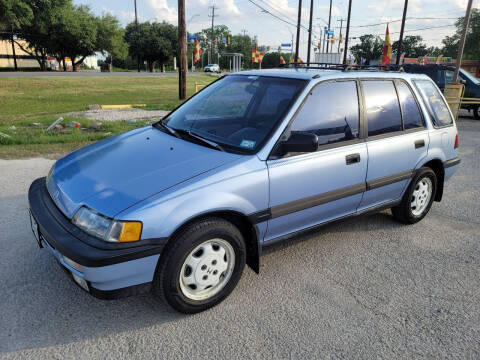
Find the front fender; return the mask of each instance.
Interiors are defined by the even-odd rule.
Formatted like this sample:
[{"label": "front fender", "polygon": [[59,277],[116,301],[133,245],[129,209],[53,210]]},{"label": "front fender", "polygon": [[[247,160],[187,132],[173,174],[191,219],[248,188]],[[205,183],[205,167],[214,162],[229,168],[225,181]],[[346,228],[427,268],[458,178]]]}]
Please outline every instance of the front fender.
[{"label": "front fender", "polygon": [[269,197],[269,186],[268,173],[265,162],[261,161],[254,155],[241,161],[223,166],[210,173],[205,174],[181,184],[145,200],[127,209],[114,217],[120,220],[135,219],[143,222],[142,239],[165,237],[169,237],[181,226],[193,218],[212,212],[225,211],[233,211],[247,216],[268,207]]}]

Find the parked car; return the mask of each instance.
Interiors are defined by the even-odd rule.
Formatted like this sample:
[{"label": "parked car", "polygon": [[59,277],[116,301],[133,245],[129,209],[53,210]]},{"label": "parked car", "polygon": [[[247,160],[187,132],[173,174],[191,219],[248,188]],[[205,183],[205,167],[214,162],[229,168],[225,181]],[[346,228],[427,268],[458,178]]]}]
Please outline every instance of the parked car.
[{"label": "parked car", "polygon": [[[453,66],[432,64],[423,65],[417,64],[405,64],[403,67],[405,71],[410,73],[425,74],[429,76],[443,92],[446,84],[452,83],[455,69]],[[465,84],[465,90],[464,97],[469,98],[477,98],[480,103],[480,79],[477,78],[464,69],[460,69],[459,74],[459,80]],[[469,104],[470,105],[462,105],[461,107],[473,112],[475,119],[480,120],[480,104]]]},{"label": "parked car", "polygon": [[220,68],[218,64],[207,64],[209,65],[205,66],[204,71],[204,72],[221,73]]},{"label": "parked car", "polygon": [[442,199],[444,184],[458,168],[458,135],[453,117],[439,89],[428,76],[395,72],[325,71],[302,68],[240,72],[220,78],[192,97],[162,120],[151,125],[108,138],[75,151],[56,162],[47,176],[34,181],[29,190],[32,227],[39,245],[47,248],[80,286],[94,296],[106,299],[152,291],[177,310],[186,313],[200,312],[217,304],[230,294],[239,280],[246,263],[258,274],[263,248],[337,219],[391,208],[394,218],[406,224],[416,223],[426,216],[434,202]]}]

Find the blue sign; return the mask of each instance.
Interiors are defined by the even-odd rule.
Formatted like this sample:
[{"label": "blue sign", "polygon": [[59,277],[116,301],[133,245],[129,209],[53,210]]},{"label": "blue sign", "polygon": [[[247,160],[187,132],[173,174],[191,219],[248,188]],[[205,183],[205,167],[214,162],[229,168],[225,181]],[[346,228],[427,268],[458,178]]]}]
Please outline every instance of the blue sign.
[{"label": "blue sign", "polygon": [[281,46],[284,47],[290,47],[293,45],[290,43],[282,43]]},{"label": "blue sign", "polygon": [[188,34],[187,39],[197,39],[198,37],[198,35],[189,35]]},{"label": "blue sign", "polygon": [[330,35],[333,36],[334,35],[334,31],[332,30],[328,30],[327,29],[326,34],[330,36]]}]

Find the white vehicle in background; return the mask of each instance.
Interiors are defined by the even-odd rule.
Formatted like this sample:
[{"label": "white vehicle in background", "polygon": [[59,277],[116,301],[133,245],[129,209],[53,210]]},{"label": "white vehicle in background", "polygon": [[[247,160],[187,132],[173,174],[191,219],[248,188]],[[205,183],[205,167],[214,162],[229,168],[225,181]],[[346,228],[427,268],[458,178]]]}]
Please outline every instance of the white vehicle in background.
[{"label": "white vehicle in background", "polygon": [[205,72],[220,73],[220,68],[218,64],[207,64],[209,65],[205,66],[204,71]]}]

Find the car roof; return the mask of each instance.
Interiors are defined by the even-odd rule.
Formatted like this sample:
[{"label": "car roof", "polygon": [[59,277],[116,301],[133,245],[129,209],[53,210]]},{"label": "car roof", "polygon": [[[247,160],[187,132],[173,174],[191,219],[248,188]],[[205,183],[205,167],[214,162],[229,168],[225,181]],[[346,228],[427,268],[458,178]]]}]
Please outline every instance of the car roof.
[{"label": "car roof", "polygon": [[298,68],[279,68],[259,70],[250,70],[232,73],[235,75],[258,76],[279,77],[286,78],[310,80],[313,79],[320,79],[355,78],[389,78],[410,79],[414,78],[421,79],[429,79],[429,77],[423,74],[417,74],[394,71],[371,71],[353,70],[345,71],[334,69],[317,69],[296,67]]}]

